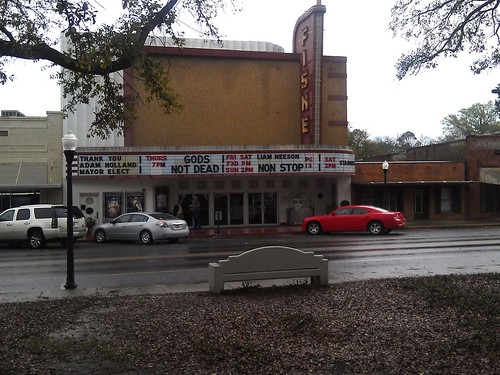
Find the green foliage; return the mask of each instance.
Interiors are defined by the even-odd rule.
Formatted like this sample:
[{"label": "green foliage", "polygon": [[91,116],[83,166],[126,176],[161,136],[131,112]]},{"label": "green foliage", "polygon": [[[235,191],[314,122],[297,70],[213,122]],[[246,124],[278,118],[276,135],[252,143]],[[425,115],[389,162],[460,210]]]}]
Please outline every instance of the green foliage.
[{"label": "green foliage", "polygon": [[471,0],[451,1],[447,0],[419,1],[398,0],[392,9],[392,20],[389,26],[393,33],[417,44],[416,48],[408,54],[403,54],[396,65],[398,78],[401,79],[408,74],[416,74],[423,68],[435,68],[438,64],[437,60],[442,57],[457,57],[459,53],[468,50],[469,54],[474,54],[478,57],[470,69],[476,73],[495,67],[500,64],[499,35],[498,20],[500,16],[498,11],[499,1],[481,1]]},{"label": "green foliage", "polygon": [[491,101],[486,104],[477,103],[468,108],[461,109],[458,114],[449,115],[442,120],[443,137],[442,141],[450,141],[458,139],[462,139],[469,135],[476,135],[494,133],[500,132],[500,121],[494,105]]},{"label": "green foliage", "polygon": [[419,140],[410,130],[393,138],[387,136],[370,139],[367,131],[358,129],[348,129],[348,139],[349,145],[353,150],[357,160],[362,160],[371,156],[386,155],[401,152],[413,147],[421,146],[427,144],[435,143],[436,141],[432,139],[426,139],[422,138]]},{"label": "green foliage", "polygon": [[359,129],[353,129],[349,128],[348,133],[348,142],[349,146],[353,149],[355,156],[357,160],[361,160],[365,158],[370,156],[384,154],[386,144],[378,140],[371,140],[367,131]]},{"label": "green foliage", "polygon": [[387,136],[370,139],[368,132],[366,130],[354,129],[348,128],[348,137],[349,145],[353,150],[357,160],[361,160],[371,157],[392,154],[402,152],[411,148],[416,147],[462,139],[469,135],[474,135],[500,133],[500,124],[499,113],[495,105],[491,101],[485,104],[477,103],[468,108],[461,109],[458,114],[451,114],[447,116],[441,121],[443,133],[441,137],[437,139],[422,136],[418,139],[413,132],[408,131],[393,138]]},{"label": "green foliage", "polygon": [[[98,105],[89,135],[108,138],[114,130],[120,135],[133,118],[135,106],[139,103],[147,103],[156,99],[167,113],[182,109],[176,95],[169,86],[170,76],[164,66],[145,53],[144,48],[147,38],[155,35],[168,36],[181,47],[183,34],[178,25],[180,15],[184,10],[192,18],[202,36],[219,40],[219,30],[212,24],[219,11],[225,8],[228,2],[234,10],[233,0],[121,0],[122,13],[112,12],[118,18],[112,23],[99,22],[106,16],[105,7],[113,8],[112,1],[101,2],[86,0],[12,0],[0,2],[0,84],[6,84],[14,78],[7,71],[9,59],[16,58],[38,61],[45,60],[52,66],[60,66],[65,70],[53,76],[62,86],[62,92],[67,103],[63,109],[66,113],[74,111],[78,103],[89,103],[91,98],[97,98]],[[141,80],[148,93],[146,98],[141,98],[136,92],[126,98],[123,89],[132,78]],[[66,40],[67,47],[62,51],[58,50],[61,34]],[[132,71],[134,76],[122,73]]]}]

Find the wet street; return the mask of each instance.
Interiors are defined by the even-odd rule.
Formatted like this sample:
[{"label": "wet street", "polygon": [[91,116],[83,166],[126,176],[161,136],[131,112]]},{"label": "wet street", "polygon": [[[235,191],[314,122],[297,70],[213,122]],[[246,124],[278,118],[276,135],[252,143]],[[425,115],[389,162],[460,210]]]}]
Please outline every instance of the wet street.
[{"label": "wet street", "polygon": [[365,234],[330,234],[319,236],[300,234],[265,236],[192,238],[173,244],[159,242],[149,246],[136,243],[108,243],[99,245],[91,242],[76,242],[75,247],[75,278],[78,288],[72,291],[62,289],[66,276],[66,250],[57,244],[49,244],[44,250],[33,250],[26,247],[19,249],[10,248],[5,245],[0,245],[0,301],[17,300],[50,297],[63,297],[70,293],[101,293],[117,292],[126,288],[158,288],[164,291],[207,290],[207,264],[257,247],[273,245],[288,246],[322,255],[329,259],[329,279],[331,283],[376,278],[448,274],[500,272],[500,229],[496,227],[474,228],[440,229],[418,229],[395,231],[388,235],[376,236]]}]

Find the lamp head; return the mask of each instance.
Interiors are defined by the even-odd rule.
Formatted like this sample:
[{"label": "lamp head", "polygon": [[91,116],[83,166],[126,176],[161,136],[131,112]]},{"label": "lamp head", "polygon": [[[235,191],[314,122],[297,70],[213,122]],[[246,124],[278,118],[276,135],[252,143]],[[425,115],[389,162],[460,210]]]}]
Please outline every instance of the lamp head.
[{"label": "lamp head", "polygon": [[385,171],[387,171],[389,167],[389,164],[386,159],[382,164],[382,169]]},{"label": "lamp head", "polygon": [[65,151],[75,151],[77,147],[77,139],[75,135],[73,134],[72,130],[68,130],[67,135],[66,133],[62,139],[62,143],[63,149]]}]

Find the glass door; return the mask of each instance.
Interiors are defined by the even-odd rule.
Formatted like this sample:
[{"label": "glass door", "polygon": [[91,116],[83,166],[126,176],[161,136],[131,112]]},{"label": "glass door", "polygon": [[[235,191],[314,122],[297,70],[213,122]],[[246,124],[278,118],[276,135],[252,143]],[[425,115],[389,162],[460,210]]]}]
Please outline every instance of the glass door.
[{"label": "glass door", "polygon": [[249,224],[261,225],[264,224],[275,224],[278,222],[277,217],[277,212],[278,208],[277,203],[277,197],[278,195],[275,191],[270,193],[249,193],[248,196]]},{"label": "glass door", "polygon": [[228,225],[228,198],[227,194],[214,194],[214,225]]},{"label": "glass door", "polygon": [[278,222],[277,217],[277,195],[276,191],[271,193],[263,193],[263,214],[264,212],[263,223],[266,224],[275,224]]},{"label": "glass door", "polygon": [[209,226],[209,206],[208,202],[209,202],[207,194],[200,194],[195,194],[187,194],[182,197],[182,204],[186,222],[190,225],[194,225],[192,211],[193,197],[196,195],[200,203],[200,220],[202,226]]},{"label": "glass door", "polygon": [[230,216],[230,225],[244,225],[243,208],[243,204],[244,200],[243,193],[231,193],[230,195],[229,218]]},{"label": "glass door", "polygon": [[[214,225],[243,225],[243,203],[244,199],[243,197],[243,193],[224,193],[220,194],[214,194]],[[218,222],[218,214],[220,219]]]},{"label": "glass door", "polygon": [[248,208],[249,224],[262,224],[262,193],[248,193]]}]

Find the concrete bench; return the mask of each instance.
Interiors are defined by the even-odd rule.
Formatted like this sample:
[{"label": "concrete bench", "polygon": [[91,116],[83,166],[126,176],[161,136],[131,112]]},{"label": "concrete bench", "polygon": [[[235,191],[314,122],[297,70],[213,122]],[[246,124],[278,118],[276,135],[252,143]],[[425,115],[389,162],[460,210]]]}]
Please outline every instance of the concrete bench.
[{"label": "concrete bench", "polygon": [[295,248],[278,246],[268,246],[254,249],[235,256],[229,256],[227,260],[222,260],[216,263],[209,263],[209,268],[208,272],[209,280],[209,291],[215,293],[221,293],[224,289],[224,283],[228,282],[277,279],[283,279],[307,277],[311,277],[311,284],[318,285],[328,285],[328,260],[321,255],[316,255],[312,252],[304,252]]}]

